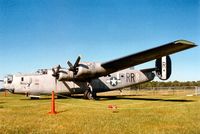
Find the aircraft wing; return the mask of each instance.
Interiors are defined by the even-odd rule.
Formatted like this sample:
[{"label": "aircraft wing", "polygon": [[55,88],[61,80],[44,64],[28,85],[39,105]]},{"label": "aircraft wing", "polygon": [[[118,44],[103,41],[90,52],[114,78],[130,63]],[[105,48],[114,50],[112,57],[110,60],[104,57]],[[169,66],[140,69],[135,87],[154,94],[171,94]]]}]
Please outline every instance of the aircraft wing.
[{"label": "aircraft wing", "polygon": [[101,64],[101,66],[107,70],[109,70],[109,73],[115,72],[116,71],[125,69],[136,65],[140,64],[156,59],[181,51],[197,46],[192,42],[184,40],[178,40],[167,44],[150,49],[133,54],[123,57],[106,62]]}]

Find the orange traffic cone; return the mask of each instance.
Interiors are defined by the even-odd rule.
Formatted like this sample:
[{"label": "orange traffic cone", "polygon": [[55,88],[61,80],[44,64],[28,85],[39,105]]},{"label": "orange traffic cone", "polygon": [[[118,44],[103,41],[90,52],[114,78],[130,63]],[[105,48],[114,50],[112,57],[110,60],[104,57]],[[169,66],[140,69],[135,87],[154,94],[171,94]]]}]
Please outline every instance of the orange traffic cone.
[{"label": "orange traffic cone", "polygon": [[52,95],[51,104],[51,112],[48,113],[50,114],[57,114],[57,112],[55,110],[55,104],[54,91],[52,91]]}]

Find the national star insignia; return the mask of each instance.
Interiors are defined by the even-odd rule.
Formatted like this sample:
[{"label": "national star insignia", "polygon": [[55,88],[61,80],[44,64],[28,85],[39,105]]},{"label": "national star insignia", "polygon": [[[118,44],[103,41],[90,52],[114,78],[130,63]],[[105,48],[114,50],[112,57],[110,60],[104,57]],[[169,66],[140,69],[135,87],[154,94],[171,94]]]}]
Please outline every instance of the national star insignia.
[{"label": "national star insignia", "polygon": [[116,86],[118,83],[118,81],[116,77],[111,77],[110,82],[110,83],[112,86]]}]

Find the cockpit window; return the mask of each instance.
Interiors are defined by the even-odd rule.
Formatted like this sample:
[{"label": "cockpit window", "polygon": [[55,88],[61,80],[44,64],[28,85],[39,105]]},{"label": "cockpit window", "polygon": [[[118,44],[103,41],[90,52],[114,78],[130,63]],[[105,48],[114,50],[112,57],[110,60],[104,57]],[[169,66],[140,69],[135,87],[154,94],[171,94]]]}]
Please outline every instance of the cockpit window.
[{"label": "cockpit window", "polygon": [[47,74],[48,70],[46,69],[39,69],[35,72],[38,74]]},{"label": "cockpit window", "polygon": [[13,76],[12,75],[9,75],[5,78],[7,79],[3,82],[7,83],[6,82],[9,84],[11,84],[13,80]]}]

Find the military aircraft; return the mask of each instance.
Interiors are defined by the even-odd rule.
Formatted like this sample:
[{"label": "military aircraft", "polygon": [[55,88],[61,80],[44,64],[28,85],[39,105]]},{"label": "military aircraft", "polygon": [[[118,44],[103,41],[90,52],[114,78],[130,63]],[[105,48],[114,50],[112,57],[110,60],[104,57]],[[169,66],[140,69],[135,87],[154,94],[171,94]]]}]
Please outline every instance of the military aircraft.
[{"label": "military aircraft", "polygon": [[[184,40],[178,40],[173,42],[133,54],[122,57],[109,61],[103,63],[91,62],[81,62],[81,57],[79,56],[73,65],[69,60],[67,63],[69,67],[68,68],[64,68],[59,65],[57,67],[50,69],[39,69],[36,73],[26,74],[21,73],[13,75],[8,75],[4,78],[3,83],[3,88],[0,90],[7,90],[13,93],[18,94],[25,94],[31,98],[38,97],[44,94],[51,94],[53,89],[56,94],[63,94],[67,95],[76,94],[83,94],[85,99],[92,99],[96,98],[96,93],[110,91],[120,89],[134,85],[150,81],[154,79],[155,75],[162,80],[166,80],[170,77],[171,73],[171,60],[169,56],[171,54],[187,49],[197,46],[192,42]],[[138,70],[131,69],[131,67],[150,61],[155,59],[155,67],[146,69]]]}]

